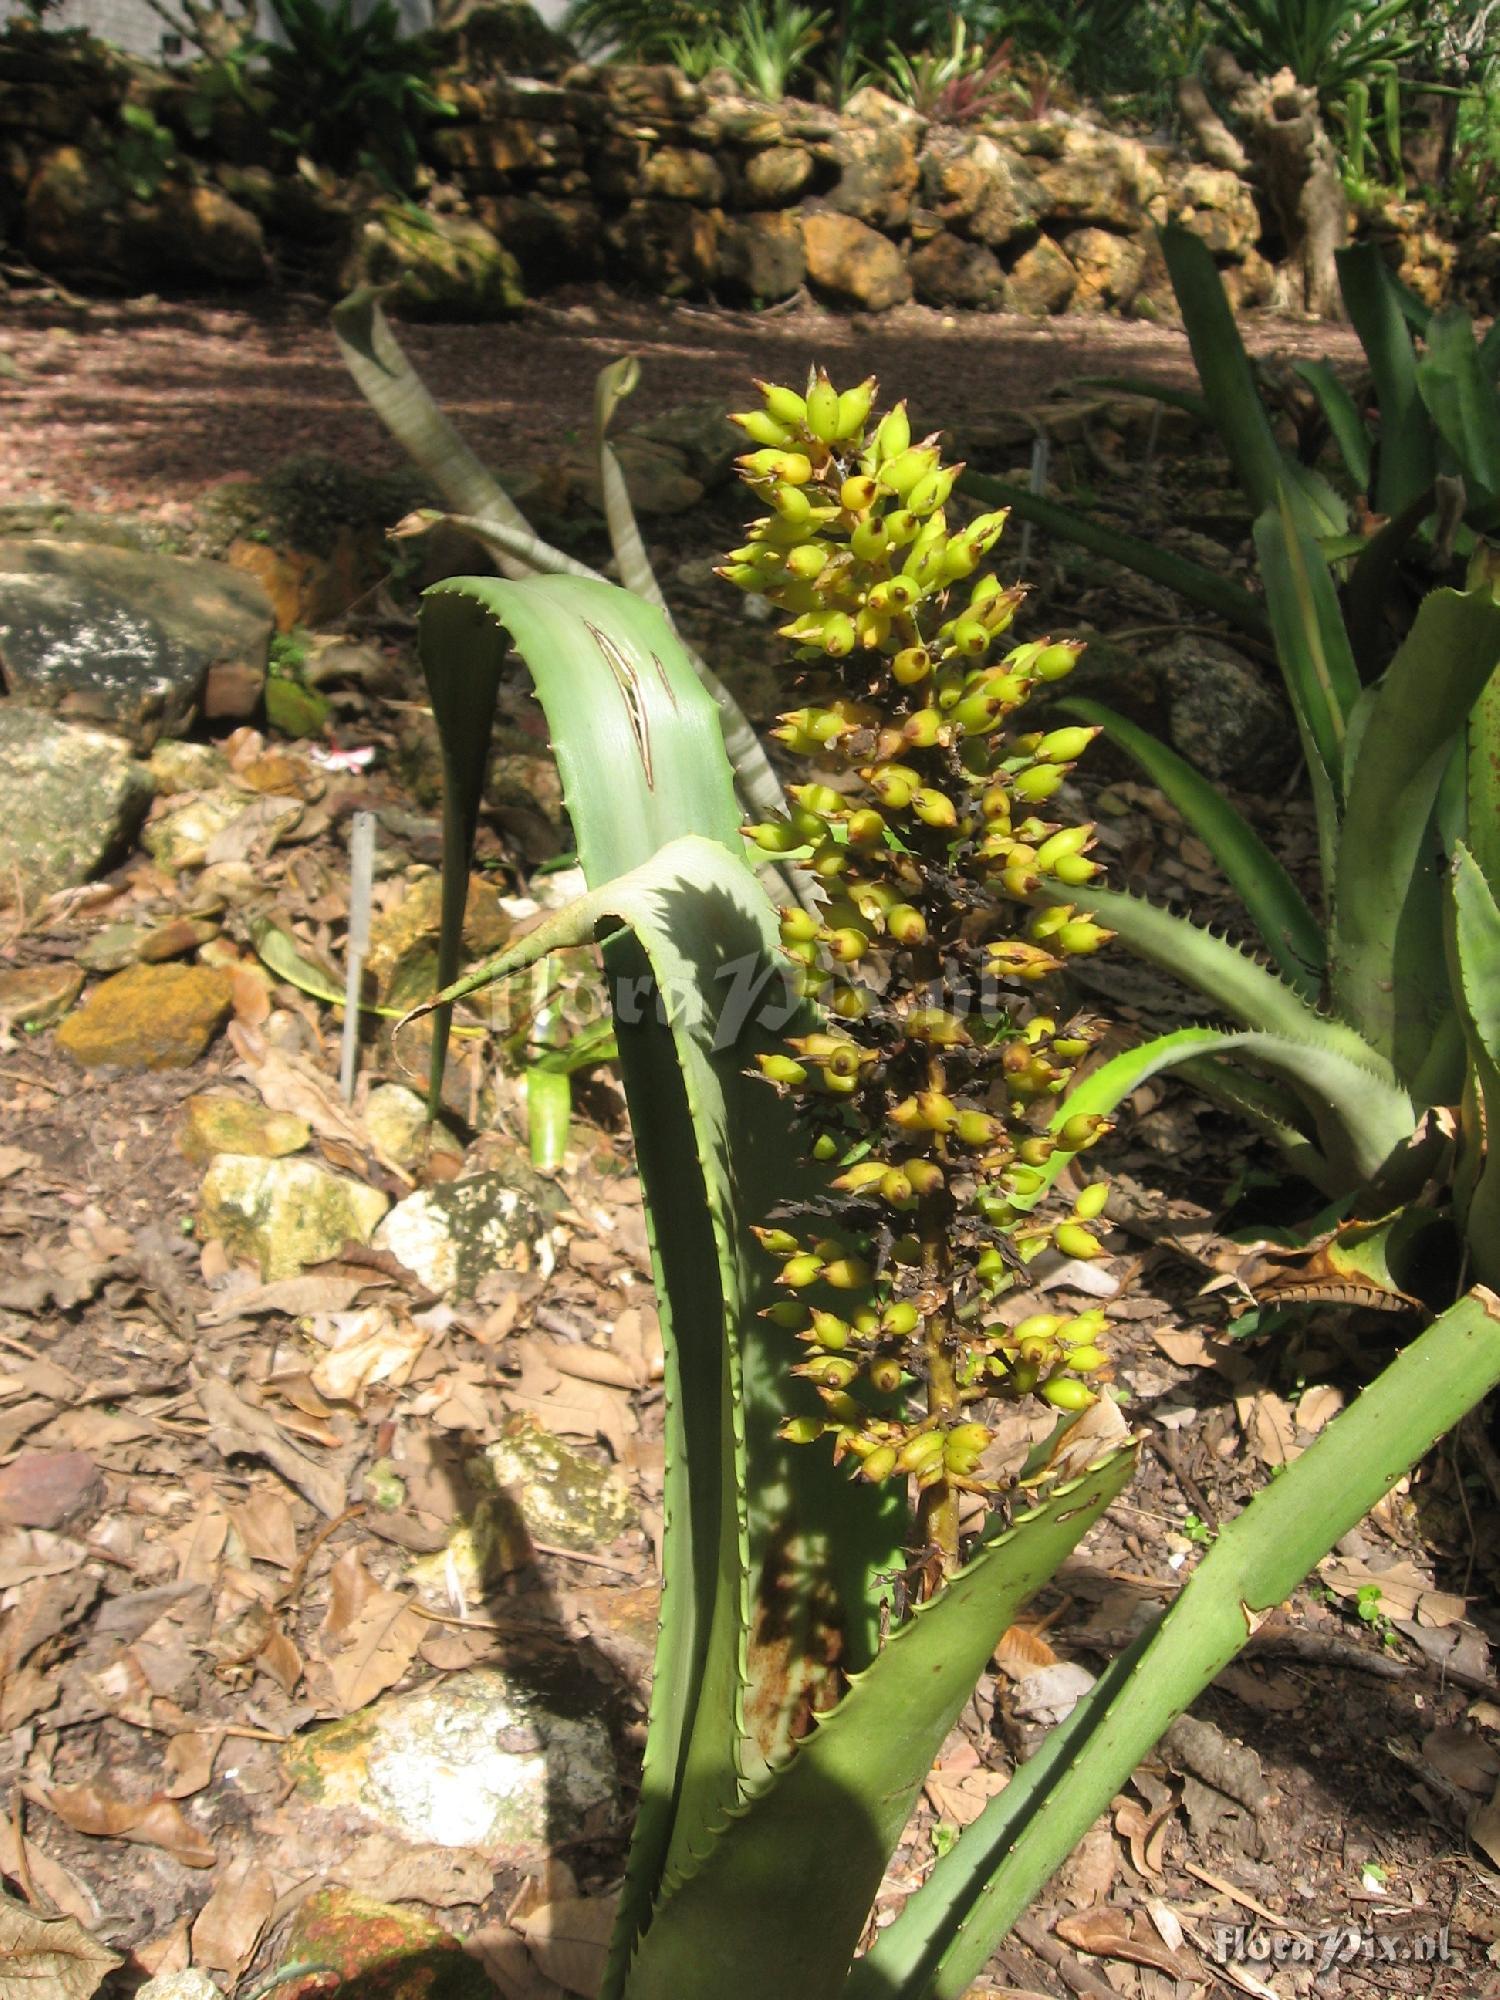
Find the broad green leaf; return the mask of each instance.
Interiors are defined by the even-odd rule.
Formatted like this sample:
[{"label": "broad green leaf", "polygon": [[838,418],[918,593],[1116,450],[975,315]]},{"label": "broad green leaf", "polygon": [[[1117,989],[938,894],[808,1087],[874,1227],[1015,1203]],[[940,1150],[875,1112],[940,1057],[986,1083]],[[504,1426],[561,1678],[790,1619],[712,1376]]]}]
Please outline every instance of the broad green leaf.
[{"label": "broad green leaf", "polygon": [[1324,953],[1323,933],[1286,870],[1239,813],[1192,766],[1156,738],[1102,704],[1084,698],[1069,698],[1057,704],[1064,711],[1098,727],[1138,762],[1210,850],[1229,882],[1236,889],[1287,983],[1306,1000],[1316,1001],[1320,990]]},{"label": "broad green leaf", "polygon": [[1038,1508],[991,1537],[931,1602],[918,1609],[777,1775],[726,1825],[699,1871],[672,1894],[648,1931],[625,1988],[625,2000],[667,2000],[722,1991],[753,1965],[756,1991],[804,2000],[830,2000],[839,1993],[886,1866],[934,1759],[1006,1627],[1124,1486],[1135,1466],[1135,1452],[1126,1449],[1056,1491]]},{"label": "broad green leaf", "polygon": [[1379,444],[1373,504],[1377,514],[1397,516],[1431,486],[1436,469],[1433,429],[1418,388],[1416,355],[1396,283],[1379,248],[1371,242],[1336,253],[1341,291],[1349,318],[1359,336],[1374,377],[1379,414]]},{"label": "broad green leaf", "polygon": [[1464,840],[1494,894],[1500,897],[1500,673],[1489,678],[1470,711],[1466,734],[1466,824]]},{"label": "broad green leaf", "polygon": [[1372,468],[1372,449],[1370,437],[1358,408],[1347,387],[1326,361],[1297,361],[1293,369],[1314,392],[1351,478],[1360,492],[1368,491]]},{"label": "broad green leaf", "polygon": [[1190,602],[1252,636],[1263,640],[1269,636],[1264,610],[1256,598],[1211,570],[1030,492],[1027,488],[983,474],[964,472],[958,489],[991,506],[1006,506],[1022,519],[1166,586]]},{"label": "broad green leaf", "polygon": [[1417,1339],[1222,1531],[1157,1627],[1111,1665],[1080,1704],[941,1859],[847,1980],[840,2000],[958,2000],[1014,1923],[1171,1723],[1242,1649],[1262,1616],[1284,1600],[1317,1563],[1398,1481],[1402,1475],[1500,1381],[1500,1298],[1478,1286]]},{"label": "broad green leaf", "polygon": [[1280,665],[1309,765],[1325,771],[1337,795],[1343,791],[1344,740],[1350,713],[1362,690],[1359,673],[1351,652],[1333,580],[1313,537],[1297,527],[1284,488],[1275,507],[1258,517],[1254,533]]},{"label": "broad green leaf", "polygon": [[1478,525],[1493,520],[1500,500],[1500,398],[1482,363],[1470,316],[1458,307],[1436,314],[1428,329],[1425,355],[1417,367],[1418,389],[1444,446],[1463,474],[1466,490],[1465,515]]},{"label": "broad green leaf", "polygon": [[1434,510],[1434,491],[1427,486],[1368,540],[1354,564],[1344,591],[1346,629],[1352,655],[1364,668],[1362,678],[1373,678],[1392,643],[1385,609],[1393,591],[1402,585],[1399,564],[1408,546]]},{"label": "broad green leaf", "polygon": [[1157,231],[1189,340],[1204,397],[1231,460],[1239,483],[1257,515],[1277,505],[1280,490],[1288,490],[1297,524],[1310,534],[1342,533],[1348,528],[1347,508],[1326,481],[1282,452],[1271,426],[1224,287],[1210,250],[1197,235],[1176,225]]},{"label": "broad green leaf", "polygon": [[1405,1079],[1416,1076],[1450,1002],[1442,958],[1439,856],[1431,822],[1444,769],[1472,708],[1500,661],[1500,606],[1485,594],[1442,591],[1429,594],[1369,708],[1351,773],[1346,774],[1346,806],[1332,907],[1330,968],[1333,1005]]},{"label": "broad green leaf", "polygon": [[1487,1283],[1500,1271],[1500,907],[1475,858],[1462,844],[1456,850],[1452,864],[1450,952],[1479,1116],[1478,1130],[1464,1133],[1471,1157],[1466,1163],[1463,1220],[1475,1272]]}]

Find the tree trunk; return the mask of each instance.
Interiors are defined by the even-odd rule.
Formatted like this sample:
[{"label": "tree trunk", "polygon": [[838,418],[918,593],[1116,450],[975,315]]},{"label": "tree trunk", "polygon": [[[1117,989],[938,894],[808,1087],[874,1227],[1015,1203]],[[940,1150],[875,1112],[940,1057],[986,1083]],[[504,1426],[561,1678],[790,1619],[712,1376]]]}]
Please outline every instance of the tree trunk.
[{"label": "tree trunk", "polygon": [[1347,206],[1336,153],[1321,113],[1315,89],[1298,83],[1289,69],[1267,79],[1248,77],[1229,53],[1214,48],[1205,53],[1204,66],[1209,82],[1227,99],[1230,116],[1242,131],[1263,192],[1283,233],[1288,259],[1299,271],[1302,304],[1308,311],[1326,317],[1341,317],[1342,310],[1334,253],[1347,242]]}]

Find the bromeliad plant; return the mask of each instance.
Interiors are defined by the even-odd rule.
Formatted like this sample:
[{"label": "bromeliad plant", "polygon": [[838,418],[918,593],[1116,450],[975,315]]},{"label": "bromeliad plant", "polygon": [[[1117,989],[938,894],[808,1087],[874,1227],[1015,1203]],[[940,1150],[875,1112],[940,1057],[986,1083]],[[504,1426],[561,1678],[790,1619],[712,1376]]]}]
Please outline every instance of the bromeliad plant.
[{"label": "bromeliad plant", "polygon": [[[728,567],[780,598],[812,674],[788,746],[828,764],[757,830],[761,845],[805,860],[824,896],[776,910],[747,854],[714,702],[658,608],[595,578],[455,579],[428,592],[419,624],[423,663],[449,759],[449,867],[462,882],[503,657],[513,642],[529,665],[551,729],[589,893],[432,1004],[479,992],[558,947],[600,940],[648,1207],[666,1355],[663,1605],[640,1803],[601,2000],[714,2000],[752,1967],[757,1989],[793,2000],[954,2000],[1163,1730],[1241,1646],[1258,1621],[1431,1443],[1500,1379],[1500,1300],[1479,1290],[1452,1309],[1222,1533],[1167,1616],[1115,1663],[862,1953],[872,1901],[929,1767],[1004,1629],[1126,1482],[1134,1452],[1110,1440],[1108,1398],[1073,1416],[1102,1369],[1057,1325],[1000,1331],[990,1304],[1045,1241],[1086,1254],[1089,1219],[1031,1220],[1041,1183],[1100,1128],[1096,1113],[1042,1143],[1029,1115],[1088,1042],[1022,1004],[1051,961],[1098,943],[1085,831],[1040,819],[1088,728],[1051,738],[1011,727],[1016,710],[1074,650],[1037,643],[990,662],[1016,601],[978,571],[999,521],[947,525],[949,469],[903,435],[904,413],[870,422],[870,384],[839,397],[818,377],[804,398],[771,391],[745,470],[771,507]],[[973,1477],[985,1402],[1051,1388],[1064,1430],[1003,1481]],[[946,952],[964,975],[999,966],[990,1009],[931,991]],[[944,1519],[966,1485],[1000,1501],[965,1546]],[[1019,936],[1033,881],[1050,875],[1049,915]]]}]

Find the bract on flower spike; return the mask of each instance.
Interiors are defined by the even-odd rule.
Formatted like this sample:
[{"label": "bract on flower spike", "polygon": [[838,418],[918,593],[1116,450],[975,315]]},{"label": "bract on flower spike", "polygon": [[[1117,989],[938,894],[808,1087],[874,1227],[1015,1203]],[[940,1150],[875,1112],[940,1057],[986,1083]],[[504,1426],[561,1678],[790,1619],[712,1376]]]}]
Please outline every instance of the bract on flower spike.
[{"label": "bract on flower spike", "polygon": [[[1058,1020],[1028,998],[1072,957],[1108,942],[1086,903],[1093,827],[1069,822],[1052,802],[1096,730],[1023,728],[1026,702],[1071,671],[1082,647],[1050,635],[1008,643],[1025,592],[986,566],[1006,524],[1003,510],[971,517],[935,437],[915,441],[904,403],[875,418],[873,378],[842,391],[817,367],[803,392],[759,383],[763,406],[736,419],[752,445],[739,468],[761,511],[721,573],[771,599],[808,678],[773,734],[791,756],[808,759],[807,781],[790,786],[788,814],[748,830],[762,851],[793,855],[822,889],[821,909],[783,911],[780,937],[802,991],[822,1008],[820,1024],[756,1058],[766,1081],[798,1104],[825,1189],[793,1234],[769,1222],[761,1238],[776,1267],[781,1303],[770,1310],[795,1350],[802,1405],[789,1410],[781,1436],[830,1453],[864,1482],[915,1484],[914,1550],[936,1549],[944,1572],[959,1560],[959,1493],[972,1488],[994,1435],[991,1405],[1031,1397],[1066,1415],[1089,1406],[1108,1367],[1104,1317],[1032,1315],[1020,1342],[981,1304],[1027,1283],[1026,1266],[1048,1248],[1082,1259],[1104,1254],[1093,1228],[1108,1195],[1097,1179],[1057,1214],[1039,1200],[1058,1165],[1096,1143],[1108,1122],[1083,1113],[1050,1134],[1045,1119],[1097,1032]],[[1058,900],[1028,908],[1046,883]]]}]

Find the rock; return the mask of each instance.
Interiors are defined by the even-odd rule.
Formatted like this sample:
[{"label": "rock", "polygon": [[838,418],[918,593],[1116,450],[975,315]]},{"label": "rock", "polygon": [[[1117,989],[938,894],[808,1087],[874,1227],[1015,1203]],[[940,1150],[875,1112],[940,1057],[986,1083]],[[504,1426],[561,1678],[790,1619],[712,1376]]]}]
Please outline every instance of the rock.
[{"label": "rock", "polygon": [[6,801],[0,824],[0,879],[19,882],[28,901],[86,881],[122,849],[139,825],[149,803],[151,788],[146,768],[134,760],[120,739],[94,730],[75,727],[13,702],[0,700],[0,794]]},{"label": "rock", "polygon": [[1005,292],[1005,273],[993,252],[981,243],[967,242],[944,230],[909,254],[907,264],[917,298],[925,304],[979,309],[999,303]]},{"label": "rock", "polygon": [[278,1996],[307,2000],[326,1990],[330,1975],[340,1990],[367,2000],[496,2000],[496,1990],[478,1959],[467,1954],[458,1939],[412,1907],[387,1904],[341,1886],[316,1889],[300,1903],[283,1949],[283,1968],[309,1967],[304,1979],[278,1984]]},{"label": "rock", "polygon": [[541,1692],[534,1682],[492,1668],[456,1672],[416,1692],[384,1698],[357,1715],[320,1727],[288,1747],[286,1769],[305,1798],[330,1809],[354,1810],[408,1841],[480,1849],[497,1860],[523,1861],[615,1821],[619,1797],[608,1736],[600,1720]]},{"label": "rock", "polygon": [[37,163],[26,188],[23,231],[26,253],[44,268],[64,273],[120,273],[127,259],[117,186],[101,162],[73,143],[50,149]]},{"label": "rock", "polygon": [[920,161],[920,189],[923,208],[950,229],[991,247],[998,247],[1034,230],[1043,202],[1042,192],[1031,169],[985,134],[964,134],[952,128],[938,128],[928,135]]},{"label": "rock", "polygon": [[132,252],[162,273],[206,277],[232,284],[262,284],[269,274],[263,230],[257,216],[219,187],[206,183],[165,186],[131,230]]},{"label": "rock", "polygon": [[751,301],[773,303],[789,297],[805,282],[806,264],[801,224],[795,213],[783,209],[735,217],[727,222],[719,242],[718,279],[730,292]]},{"label": "rock", "polygon": [[1171,744],[1210,781],[1260,791],[1283,783],[1298,758],[1297,738],[1283,699],[1242,655],[1221,641],[1185,634],[1158,649],[1154,663],[1165,681],[1168,698],[1168,731]]},{"label": "rock", "polygon": [[583,156],[577,132],[564,124],[551,124],[528,119],[488,116],[483,124],[442,126],[432,134],[432,150],[464,185],[481,192],[504,191],[513,175],[555,171],[560,165],[576,165]]},{"label": "rock", "polygon": [[[1228,266],[1221,274],[1232,308],[1237,311],[1262,306],[1274,305],[1279,282],[1277,270],[1256,248],[1250,247],[1243,252],[1239,261]],[[1430,302],[1436,307],[1448,298],[1446,285],[1439,284]]]},{"label": "rock", "polygon": [[[404,1009],[429,997],[436,988],[437,946],[441,923],[441,877],[434,872],[420,875],[407,892],[373,919],[366,965],[381,1004]],[[470,960],[493,956],[508,940],[512,926],[493,884],[477,874],[469,877],[462,931],[463,948]]]},{"label": "rock", "polygon": [[229,973],[209,966],[135,965],[101,982],[57,1030],[56,1045],[83,1067],[113,1066],[133,1070],[155,1070],[186,1067],[200,1058],[232,1010],[233,987]]},{"label": "rock", "polygon": [[[650,515],[679,515],[695,509],[703,499],[704,485],[690,474],[681,455],[668,445],[626,433],[616,442],[615,451],[636,513]],[[586,485],[599,495],[598,508],[602,512],[602,492],[597,485],[596,467],[590,463]]]},{"label": "rock", "polygon": [[293,739],[315,738],[322,735],[330,715],[330,705],[326,697],[289,677],[273,675],[266,684],[265,699],[267,722],[279,733]]},{"label": "rock", "polygon": [[72,1006],[83,986],[84,972],[77,966],[64,962],[11,969],[0,971],[0,1029],[19,1024],[23,1027],[44,1028],[51,1026]]},{"label": "rock", "polygon": [[157,278],[204,278],[233,283],[262,283],[267,269],[263,236],[258,218],[218,186],[181,179],[167,180],[148,201],[129,198],[105,160],[68,143],[42,155],[27,187],[23,228],[29,254],[47,268],[97,279],[103,277],[134,283]]},{"label": "rock", "polygon": [[475,196],[472,205],[476,216],[516,259],[526,285],[535,286],[582,281],[598,276],[603,267],[602,218],[596,203],[584,198],[556,198],[514,192],[496,196]]},{"label": "rock", "polygon": [[223,753],[212,745],[165,739],[155,745],[146,764],[155,793],[164,797],[222,786],[230,780],[230,766]]},{"label": "rock", "polygon": [[865,223],[841,212],[809,212],[802,216],[802,233],[809,281],[837,303],[878,312],[910,300],[913,283],[896,244]]},{"label": "rock", "polygon": [[142,835],[142,845],[161,869],[170,874],[205,866],[212,843],[252,806],[244,793],[225,790],[204,793],[185,804],[149,821]]},{"label": "rock", "polygon": [[1224,168],[1195,163],[1184,170],[1171,192],[1172,220],[1202,238],[1216,256],[1239,257],[1258,243],[1262,228],[1253,190],[1238,174]]},{"label": "rock", "polygon": [[362,284],[395,285],[393,303],[399,311],[413,317],[495,318],[520,308],[525,297],[516,261],[484,225],[473,218],[414,210],[409,204],[389,204],[366,216],[340,281],[349,289]]},{"label": "rock", "polygon": [[133,2000],[222,2000],[221,1992],[208,1973],[195,1968],[169,1973],[157,1974],[135,1989]]},{"label": "rock", "polygon": [[272,627],[270,606],[258,587],[218,563],[90,543],[37,538],[0,541],[0,667],[14,697],[116,730],[148,749],[161,734],[181,734],[194,717],[211,672],[226,668],[248,669],[260,682],[266,671]]},{"label": "rock", "polygon": [[424,1099],[400,1085],[386,1084],[372,1089],[364,1106],[363,1121],[368,1139],[377,1152],[403,1169],[413,1169],[425,1163],[433,1153],[444,1153],[451,1159],[462,1159],[462,1148],[445,1127],[428,1121]]},{"label": "rock", "polygon": [[1076,285],[1069,303],[1073,311],[1100,311],[1129,304],[1139,283],[1147,255],[1143,242],[1094,227],[1071,231],[1061,245],[1076,273]]},{"label": "rock", "polygon": [[690,202],[705,207],[717,207],[724,199],[724,177],[713,154],[689,148],[663,146],[652,151],[645,162],[639,183],[639,194],[646,199],[666,199]]},{"label": "rock", "polygon": [[511,1497],[534,1540],[582,1551],[595,1551],[611,1542],[635,1521],[635,1512],[628,1489],[618,1471],[588,1458],[542,1428],[532,1418],[523,1415],[506,1420],[500,1440],[486,1449],[485,1460],[496,1484]]},{"label": "rock", "polygon": [[[365,589],[368,565],[362,540],[354,530],[345,526],[338,531],[334,545],[326,555],[247,538],[236,538],[227,548],[225,559],[230,567],[257,583],[271,606],[277,632],[287,633],[300,626],[313,626],[341,616]],[[272,693],[268,682],[266,690],[268,701]]]},{"label": "rock", "polygon": [[212,1160],[201,1187],[197,1223],[200,1238],[219,1237],[231,1257],[255,1260],[265,1281],[296,1275],[306,1266],[335,1257],[349,1240],[365,1245],[388,1208],[387,1198],[375,1189],[335,1174],[311,1160],[224,1154]]},{"label": "rock", "polygon": [[1033,167],[1041,192],[1041,214],[1050,221],[1138,229],[1150,218],[1149,209],[1164,193],[1164,182],[1142,142],[1130,137],[1087,128],[1056,126],[1051,129],[1058,156],[1033,160]]},{"label": "rock", "polygon": [[1076,283],[1076,274],[1066,255],[1051,238],[1044,236],[1018,259],[1007,280],[1007,302],[1013,310],[1038,317],[1063,311],[1072,297]]},{"label": "rock", "polygon": [[0,1470],[0,1520],[11,1526],[58,1531],[88,1511],[97,1509],[105,1498],[105,1484],[96,1464],[84,1452],[27,1450]]},{"label": "rock", "polygon": [[276,1159],[299,1151],[308,1145],[311,1135],[307,1122],[294,1114],[271,1111],[262,1104],[221,1090],[190,1097],[184,1108],[185,1120],[177,1141],[179,1150],[191,1161],[203,1165],[220,1153]]},{"label": "rock", "polygon": [[683,202],[635,199],[605,230],[606,242],[621,276],[662,296],[673,297],[707,288],[717,268],[718,237],[723,218],[717,210],[698,208]]},{"label": "rock", "polygon": [[752,210],[781,208],[795,201],[808,185],[814,170],[813,155],[806,146],[771,145],[749,153],[735,160],[731,170],[731,199],[734,207]]},{"label": "rock", "polygon": [[906,108],[870,89],[856,93],[845,108],[846,116],[833,137],[830,148],[839,176],[827,199],[837,213],[883,229],[900,229],[908,223],[918,178],[916,137],[922,123]]},{"label": "rock", "polygon": [[182,916],[145,929],[136,944],[135,960],[142,963],[158,964],[191,956],[220,935],[220,927],[212,918]]},{"label": "rock", "polygon": [[557,1188],[517,1160],[504,1169],[470,1176],[410,1195],[393,1207],[375,1234],[376,1247],[389,1251],[434,1293],[470,1299],[486,1275],[496,1269],[525,1270],[551,1257],[549,1228],[562,1203]]}]

